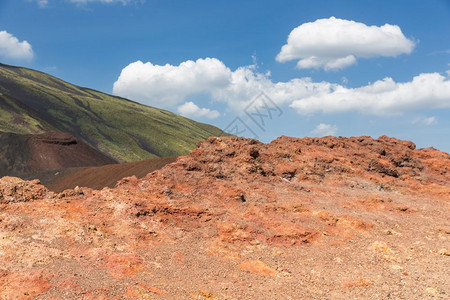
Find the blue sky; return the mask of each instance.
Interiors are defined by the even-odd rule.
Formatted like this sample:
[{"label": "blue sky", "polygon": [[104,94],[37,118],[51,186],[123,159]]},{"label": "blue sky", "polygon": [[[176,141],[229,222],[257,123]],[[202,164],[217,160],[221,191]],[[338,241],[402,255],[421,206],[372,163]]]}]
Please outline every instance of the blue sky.
[{"label": "blue sky", "polygon": [[[72,83],[123,96],[148,105],[159,107],[225,128],[238,117],[252,130],[242,133],[248,136],[255,135],[265,143],[281,135],[298,136],[320,136],[328,134],[347,136],[366,135],[377,137],[383,134],[413,141],[420,147],[432,146],[450,153],[450,12],[450,0],[411,1],[381,1],[199,1],[69,0],[1,0],[0,5],[0,62],[29,67],[49,73]],[[260,106],[260,93],[265,93],[271,105],[282,111],[273,111],[272,119],[265,118],[264,126],[258,126],[244,112]]]}]

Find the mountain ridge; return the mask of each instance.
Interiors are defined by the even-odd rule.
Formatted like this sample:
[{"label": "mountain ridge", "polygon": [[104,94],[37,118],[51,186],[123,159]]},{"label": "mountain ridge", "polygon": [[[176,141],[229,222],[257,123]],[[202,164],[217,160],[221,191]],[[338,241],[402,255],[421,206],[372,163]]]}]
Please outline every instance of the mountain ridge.
[{"label": "mountain ridge", "polygon": [[211,125],[194,121],[165,110],[143,105],[131,100],[111,95],[91,89],[77,86],[40,71],[19,67],[0,64],[0,131],[22,134],[29,133],[41,133],[52,130],[71,133],[92,147],[120,162],[128,162],[160,157],[185,155],[194,148],[197,142],[211,136],[223,135],[222,130]]}]

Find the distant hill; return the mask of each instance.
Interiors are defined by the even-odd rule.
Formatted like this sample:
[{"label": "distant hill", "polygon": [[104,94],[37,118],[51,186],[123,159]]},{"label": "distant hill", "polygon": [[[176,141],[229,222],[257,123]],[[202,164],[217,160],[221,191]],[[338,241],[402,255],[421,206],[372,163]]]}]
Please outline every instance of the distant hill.
[{"label": "distant hill", "polygon": [[76,86],[44,73],[29,69],[0,64],[0,131],[21,134],[41,133],[52,130],[70,133],[87,144],[119,162],[129,162],[152,158],[184,155],[194,148],[196,143],[211,136],[217,136],[222,134],[221,130],[213,126],[197,122],[165,110],[149,107],[123,98],[110,95],[90,89]]},{"label": "distant hill", "polygon": [[70,134],[58,132],[47,132],[42,134],[28,134],[0,133],[0,177],[5,175],[36,178],[35,174],[46,171],[78,167],[97,166],[116,163],[116,161],[82,142]]}]

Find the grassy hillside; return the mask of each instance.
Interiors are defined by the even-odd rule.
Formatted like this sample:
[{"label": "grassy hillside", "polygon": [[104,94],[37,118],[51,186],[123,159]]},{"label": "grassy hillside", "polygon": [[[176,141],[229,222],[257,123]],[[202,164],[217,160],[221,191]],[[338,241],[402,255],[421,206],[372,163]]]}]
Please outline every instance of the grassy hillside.
[{"label": "grassy hillside", "polygon": [[157,157],[184,155],[194,148],[197,141],[213,136],[221,135],[222,131],[216,127],[191,120],[161,109],[145,106],[123,98],[113,96],[89,89],[76,86],[44,73],[24,68],[14,67],[0,64],[0,131],[18,133],[37,133],[49,130],[55,130],[72,133],[86,143],[117,160],[125,162],[140,160]]}]

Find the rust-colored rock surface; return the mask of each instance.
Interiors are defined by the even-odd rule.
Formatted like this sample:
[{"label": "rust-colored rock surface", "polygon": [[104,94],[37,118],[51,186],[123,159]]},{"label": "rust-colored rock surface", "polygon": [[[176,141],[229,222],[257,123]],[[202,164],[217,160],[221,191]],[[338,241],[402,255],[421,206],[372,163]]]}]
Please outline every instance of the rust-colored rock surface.
[{"label": "rust-colored rock surface", "polygon": [[0,204],[4,204],[18,202],[26,202],[47,197],[50,198],[54,196],[54,194],[41,185],[39,180],[25,181],[15,177],[4,177],[0,179]]},{"label": "rust-colored rock surface", "polygon": [[122,179],[115,188],[93,190],[81,187],[54,195],[38,183],[9,178],[0,179],[0,299],[355,299],[446,299],[450,296],[449,261],[450,237],[450,155],[434,149],[416,149],[413,143],[383,136],[377,139],[366,137],[342,138],[298,138],[281,137],[266,145],[254,140],[230,137],[209,139],[200,143],[197,149],[141,179],[130,177]]}]

